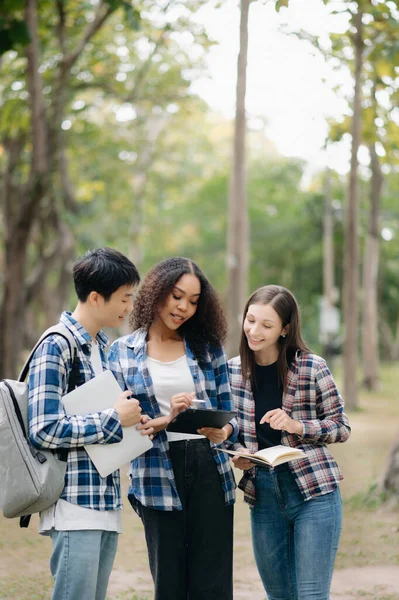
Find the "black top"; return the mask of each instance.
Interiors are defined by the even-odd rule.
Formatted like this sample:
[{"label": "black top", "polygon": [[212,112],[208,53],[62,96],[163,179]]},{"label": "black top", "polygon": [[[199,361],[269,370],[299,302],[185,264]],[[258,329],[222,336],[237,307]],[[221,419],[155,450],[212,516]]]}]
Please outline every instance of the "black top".
[{"label": "black top", "polygon": [[256,365],[255,375],[256,377],[256,384],[253,388],[253,392],[255,403],[255,413],[256,431],[259,450],[265,448],[281,444],[281,431],[272,429],[268,423],[261,425],[259,424],[260,420],[267,411],[283,407],[282,406],[283,385],[278,380],[278,375],[277,362],[270,365],[264,366]]}]

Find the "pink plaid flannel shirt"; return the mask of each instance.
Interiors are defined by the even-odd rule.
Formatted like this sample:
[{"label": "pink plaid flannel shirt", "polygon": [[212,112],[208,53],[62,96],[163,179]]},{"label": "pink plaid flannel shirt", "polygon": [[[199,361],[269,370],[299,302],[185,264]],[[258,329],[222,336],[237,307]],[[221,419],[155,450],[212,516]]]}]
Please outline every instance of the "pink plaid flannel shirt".
[{"label": "pink plaid flannel shirt", "polygon": [[[349,422],[344,410],[344,401],[339,393],[329,369],[323,359],[316,355],[298,351],[289,369],[287,391],[283,395],[282,408],[293,419],[300,421],[303,425],[303,435],[301,436],[282,431],[281,444],[302,449],[307,455],[305,459],[288,463],[290,469],[294,475],[298,486],[305,500],[331,492],[343,476],[327,445],[333,443],[346,441],[351,433]],[[245,383],[242,377],[240,356],[229,360],[228,365],[231,390],[236,407],[239,430],[238,441],[232,448],[247,447],[252,454],[258,450],[255,423],[255,403],[249,381]],[[257,467],[244,472],[238,487],[244,491],[244,500],[252,506],[255,504],[255,488],[254,483]]]}]

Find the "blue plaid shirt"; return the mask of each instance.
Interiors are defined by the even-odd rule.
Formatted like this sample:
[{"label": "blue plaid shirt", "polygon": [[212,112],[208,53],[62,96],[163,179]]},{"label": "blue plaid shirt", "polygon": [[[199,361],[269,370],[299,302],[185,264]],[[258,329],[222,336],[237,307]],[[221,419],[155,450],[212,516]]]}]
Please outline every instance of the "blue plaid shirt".
[{"label": "blue plaid shirt", "polygon": [[[166,431],[162,430],[155,436],[153,448],[132,461],[131,469],[132,483],[129,492],[143,505],[164,511],[182,510],[182,505],[177,492],[169,451]],[[109,355],[110,367],[123,390],[131,390],[135,398],[139,400],[143,413],[153,418],[162,416],[154,392],[153,383],[147,366],[146,341],[147,332],[141,328],[132,334],[118,339],[112,344]],[[205,366],[201,369],[187,344],[185,344],[187,360],[195,386],[196,397],[206,401],[206,408],[212,409],[235,410],[230,391],[225,353],[220,349],[214,349],[207,354]],[[214,450],[215,445],[211,443],[212,452],[219,472],[226,505],[235,503],[235,482],[233,473],[229,463],[228,455]],[[233,420],[232,425],[234,429],[233,438],[237,433],[237,424]]]},{"label": "blue plaid shirt", "polygon": [[[32,443],[37,449],[68,450],[65,486],[60,498],[69,502],[88,508],[100,510],[113,510],[122,508],[121,500],[119,470],[104,478],[100,476],[82,445],[114,443],[121,441],[123,434],[118,415],[113,408],[97,413],[84,416],[67,416],[61,397],[67,393],[68,379],[72,366],[72,359],[68,343],[62,336],[55,334],[45,339],[36,351],[31,363],[29,377],[29,435]],[[95,376],[90,360],[92,339],[85,329],[68,313],[64,312],[60,320],[70,331],[75,338],[78,352],[79,368],[83,383],[88,381]],[[103,368],[107,369],[106,346],[109,338],[100,331],[96,338],[99,345]]]}]

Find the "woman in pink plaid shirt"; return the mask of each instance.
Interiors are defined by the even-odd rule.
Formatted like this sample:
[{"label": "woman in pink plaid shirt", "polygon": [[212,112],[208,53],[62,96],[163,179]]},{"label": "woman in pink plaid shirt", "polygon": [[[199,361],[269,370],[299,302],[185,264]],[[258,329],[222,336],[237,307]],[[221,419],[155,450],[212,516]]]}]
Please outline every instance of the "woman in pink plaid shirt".
[{"label": "woman in pink plaid shirt", "polygon": [[342,524],[342,504],[338,483],[343,477],[326,444],[346,441],[350,434],[349,422],[344,412],[344,404],[325,361],[320,357],[311,353],[301,336],[299,310],[296,299],[290,291],[280,286],[271,285],[255,290],[245,306],[239,356],[229,360],[230,385],[238,413],[239,437],[234,447],[251,453],[280,444],[302,449],[307,457],[273,467],[256,467],[246,458],[234,457],[235,466],[244,471],[239,487],[244,491],[244,499],[251,505],[251,521],[254,552],[258,569],[269,600],[328,600],[333,568]]}]

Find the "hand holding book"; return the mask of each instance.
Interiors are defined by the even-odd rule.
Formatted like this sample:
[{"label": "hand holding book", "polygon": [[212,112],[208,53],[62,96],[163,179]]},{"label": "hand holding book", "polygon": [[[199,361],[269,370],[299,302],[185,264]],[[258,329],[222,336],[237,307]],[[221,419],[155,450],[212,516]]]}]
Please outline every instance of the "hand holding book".
[{"label": "hand holding book", "polygon": [[246,454],[251,455],[250,451],[246,448],[242,448],[240,451],[242,454],[230,457],[235,467],[242,470],[248,470],[253,468],[254,466],[253,462],[252,462],[247,458],[242,455]]},{"label": "hand holding book", "polygon": [[[245,447],[238,451],[233,451],[220,448],[216,449],[234,456],[233,461],[237,467],[245,470],[252,467],[255,463],[257,466],[272,467],[294,460],[302,459],[306,457],[304,450],[281,445],[263,449],[252,455]],[[234,458],[238,457],[242,459],[240,463]],[[250,467],[245,465],[247,462],[251,463]]]},{"label": "hand holding book", "polygon": [[139,403],[137,399],[131,398],[132,394],[131,390],[127,390],[122,392],[113,407],[117,411],[119,418],[122,427],[130,427],[138,424],[141,420],[141,412],[142,410]]}]

